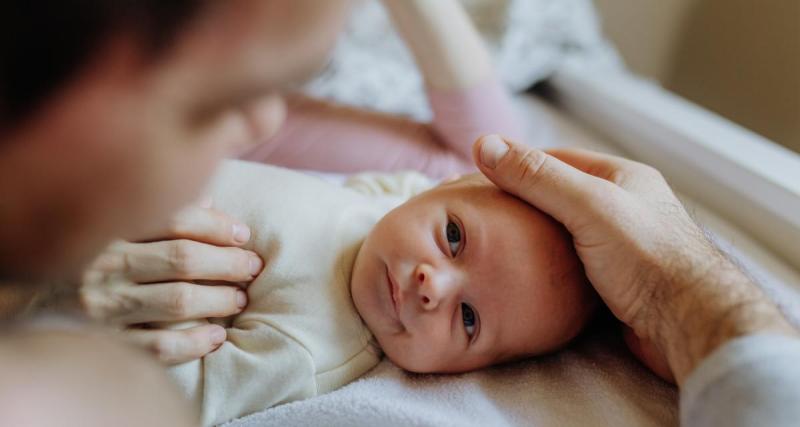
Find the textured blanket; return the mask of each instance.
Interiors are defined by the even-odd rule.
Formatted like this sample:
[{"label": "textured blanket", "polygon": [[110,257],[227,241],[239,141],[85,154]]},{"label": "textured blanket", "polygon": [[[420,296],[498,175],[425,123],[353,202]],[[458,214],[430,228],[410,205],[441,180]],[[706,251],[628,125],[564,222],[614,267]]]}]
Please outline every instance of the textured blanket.
[{"label": "textured blanket", "polygon": [[330,394],[281,406],[234,421],[227,425],[240,427],[271,426],[514,426],[540,425],[545,426],[610,425],[662,426],[678,424],[676,390],[649,373],[630,357],[618,335],[609,333],[600,335],[591,333],[566,350],[553,355],[467,374],[442,376],[407,374],[385,360],[364,378]]}]

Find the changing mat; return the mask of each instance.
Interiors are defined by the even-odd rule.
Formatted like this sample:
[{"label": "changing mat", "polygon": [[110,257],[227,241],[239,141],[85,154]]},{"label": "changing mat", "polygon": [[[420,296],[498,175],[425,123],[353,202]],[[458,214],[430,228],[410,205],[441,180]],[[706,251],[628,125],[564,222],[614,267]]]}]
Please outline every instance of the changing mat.
[{"label": "changing mat", "polygon": [[[598,327],[583,336],[564,350],[552,355],[466,374],[445,376],[408,374],[385,360],[363,378],[343,388],[326,395],[277,407],[236,420],[227,425],[236,427],[275,426],[495,426],[559,425],[669,426],[678,424],[677,390],[649,373],[628,353],[614,328]],[[784,284],[800,282],[800,276],[735,228],[692,201],[684,198],[685,203],[697,218],[713,232],[721,246],[738,257],[796,321],[800,312],[800,291]],[[607,144],[547,104],[527,95],[519,103],[524,114],[545,115],[552,124],[553,140],[567,146],[579,146],[619,154]]]}]

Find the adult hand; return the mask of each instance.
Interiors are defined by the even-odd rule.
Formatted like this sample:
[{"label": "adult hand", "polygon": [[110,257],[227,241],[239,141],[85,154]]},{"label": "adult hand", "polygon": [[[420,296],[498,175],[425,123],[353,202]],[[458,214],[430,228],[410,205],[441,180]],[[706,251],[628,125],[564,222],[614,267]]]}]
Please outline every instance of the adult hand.
[{"label": "adult hand", "polygon": [[730,338],[763,331],[796,334],[775,306],[764,297],[756,285],[715,247],[689,216],[660,173],[651,167],[618,157],[583,150],[567,149],[544,152],[491,135],[480,138],[473,147],[473,156],[481,171],[498,186],[533,205],[561,222],[573,236],[575,248],[594,287],[616,317],[631,327],[642,342],[654,344],[665,357],[679,385],[703,358]]},{"label": "adult hand", "polygon": [[255,253],[236,247],[248,242],[250,235],[249,228],[231,218],[206,206],[193,206],[179,213],[158,238],[143,243],[115,242],[97,258],[84,275],[80,295],[82,308],[92,318],[120,325],[134,342],[154,352],[162,361],[172,364],[199,358],[218,347],[226,338],[225,329],[217,325],[209,324],[181,330],[156,329],[147,325],[156,322],[170,322],[228,316],[241,312],[247,303],[247,297],[242,288],[262,270],[263,262]]}]

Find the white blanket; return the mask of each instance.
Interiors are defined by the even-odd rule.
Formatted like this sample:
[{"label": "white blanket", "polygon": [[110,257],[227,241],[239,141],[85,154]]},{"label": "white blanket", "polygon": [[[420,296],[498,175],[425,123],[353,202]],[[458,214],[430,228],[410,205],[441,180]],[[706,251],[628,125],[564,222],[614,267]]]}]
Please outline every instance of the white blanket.
[{"label": "white blanket", "polygon": [[229,424],[236,427],[277,426],[519,426],[527,425],[560,426],[582,425],[647,426],[677,425],[676,390],[647,372],[628,356],[621,339],[611,334],[591,334],[566,350],[550,356],[466,374],[445,376],[407,374],[385,360],[364,378],[335,392],[312,399],[288,404],[246,417]]}]

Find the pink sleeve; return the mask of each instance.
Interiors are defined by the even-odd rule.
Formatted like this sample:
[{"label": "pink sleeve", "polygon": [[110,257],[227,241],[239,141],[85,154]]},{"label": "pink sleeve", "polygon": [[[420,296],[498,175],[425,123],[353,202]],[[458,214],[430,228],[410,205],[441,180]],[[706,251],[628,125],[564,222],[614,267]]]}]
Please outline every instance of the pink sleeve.
[{"label": "pink sleeve", "polygon": [[465,90],[448,92],[432,90],[428,90],[428,97],[434,116],[431,126],[444,143],[452,150],[467,159],[471,159],[471,148],[476,139],[482,135],[492,133],[501,134],[514,140],[523,141],[524,134],[507,90],[496,78],[490,77],[473,87]]},{"label": "pink sleeve", "polygon": [[480,84],[463,91],[445,92],[430,90],[428,96],[434,115],[433,122],[429,124],[417,122],[403,117],[362,110],[306,98],[291,100],[286,122],[277,135],[269,140],[250,148],[240,158],[294,168],[343,173],[350,173],[368,170],[393,171],[412,169],[440,178],[451,174],[476,171],[471,159],[471,146],[477,137],[486,133],[500,133],[517,139],[521,134],[507,93],[494,78],[489,78]]}]

